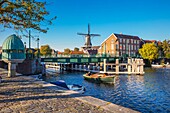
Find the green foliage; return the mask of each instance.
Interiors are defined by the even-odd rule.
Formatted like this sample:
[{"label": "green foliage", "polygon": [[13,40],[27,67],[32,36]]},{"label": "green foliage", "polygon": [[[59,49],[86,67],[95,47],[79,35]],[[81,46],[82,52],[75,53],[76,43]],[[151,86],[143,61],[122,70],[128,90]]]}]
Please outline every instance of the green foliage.
[{"label": "green foliage", "polygon": [[64,54],[70,54],[71,50],[69,48],[65,48],[67,49],[64,49]]},{"label": "green foliage", "polygon": [[165,65],[165,60],[163,58],[160,62],[161,65]]},{"label": "green foliage", "polygon": [[49,45],[43,45],[42,47],[41,45],[40,51],[41,55],[46,56],[51,56],[52,49],[51,49]]},{"label": "green foliage", "polygon": [[25,30],[29,28],[29,29],[31,28],[38,31],[46,33],[48,29],[49,28],[41,28],[41,24],[46,25],[51,25],[53,20],[57,18],[55,17],[50,19],[46,19],[47,15],[49,15],[49,13],[46,9],[45,5],[47,4],[46,2],[42,2],[34,0],[0,0],[0,24],[2,24],[4,28],[13,28],[16,30],[24,31]]},{"label": "green foliage", "polygon": [[80,49],[76,47],[75,46],[74,51],[78,52],[79,50]]},{"label": "green foliage", "polygon": [[164,57],[169,58],[170,58],[170,40],[164,40],[162,44],[163,54],[164,52]]},{"label": "green foliage", "polygon": [[158,49],[155,45],[154,43],[147,43],[143,45],[141,49],[139,49],[139,52],[142,57],[142,58],[147,59],[150,61],[151,64],[152,60],[159,58],[158,57]]},{"label": "green foliage", "polygon": [[170,59],[170,52],[166,53],[165,57],[169,59]]},{"label": "green foliage", "polygon": [[38,48],[35,48],[35,50],[34,55],[38,57],[38,53],[39,55],[41,54],[37,52],[41,50],[38,50]]}]

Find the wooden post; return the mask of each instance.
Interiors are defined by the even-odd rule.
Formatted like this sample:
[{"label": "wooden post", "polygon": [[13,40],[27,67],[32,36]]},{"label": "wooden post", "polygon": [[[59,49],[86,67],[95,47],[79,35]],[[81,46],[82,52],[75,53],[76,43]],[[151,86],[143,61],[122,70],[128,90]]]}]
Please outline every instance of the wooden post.
[{"label": "wooden post", "polygon": [[75,70],[77,70],[77,64],[75,64]]},{"label": "wooden post", "polygon": [[106,69],[106,59],[104,59],[104,72],[105,74],[107,70]]},{"label": "wooden post", "polygon": [[140,59],[137,59],[137,67],[136,65],[137,69],[137,74],[141,73],[140,72]]},{"label": "wooden post", "polygon": [[130,58],[128,58],[128,74],[131,74],[132,68],[131,70],[132,65],[131,67],[132,63]]},{"label": "wooden post", "polygon": [[71,69],[72,71],[74,67],[72,63],[71,65]]},{"label": "wooden post", "polygon": [[119,59],[116,59],[116,73],[119,74]]},{"label": "wooden post", "polygon": [[111,65],[111,70],[113,70],[113,65]]},{"label": "wooden post", "polygon": [[90,63],[88,66],[88,70],[90,70]]},{"label": "wooden post", "polygon": [[85,72],[86,68],[86,65],[83,65],[83,69]]},{"label": "wooden post", "polygon": [[144,74],[144,64],[143,59],[140,59],[140,74]]}]

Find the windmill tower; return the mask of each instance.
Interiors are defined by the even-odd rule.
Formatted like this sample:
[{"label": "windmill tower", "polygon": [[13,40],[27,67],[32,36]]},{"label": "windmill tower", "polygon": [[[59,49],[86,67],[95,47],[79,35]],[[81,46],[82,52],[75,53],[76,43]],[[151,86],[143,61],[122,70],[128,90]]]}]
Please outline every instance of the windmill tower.
[{"label": "windmill tower", "polygon": [[85,36],[85,42],[84,46],[87,50],[87,48],[91,48],[92,47],[91,38],[92,37],[97,36],[101,36],[98,34],[91,34],[90,31],[90,24],[88,24],[88,33],[87,34],[81,33],[76,33],[79,35]]}]

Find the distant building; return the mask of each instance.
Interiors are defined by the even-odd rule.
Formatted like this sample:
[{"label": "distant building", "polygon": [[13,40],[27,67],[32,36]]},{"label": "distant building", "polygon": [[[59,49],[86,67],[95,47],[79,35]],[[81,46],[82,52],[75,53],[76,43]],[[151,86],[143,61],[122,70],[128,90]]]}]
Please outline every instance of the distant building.
[{"label": "distant building", "polygon": [[153,43],[157,46],[158,46],[158,42],[160,41],[152,40],[144,40],[145,43]]},{"label": "distant building", "polygon": [[103,41],[99,49],[98,48],[98,53],[101,54],[107,54],[111,56],[118,56],[116,57],[123,56],[134,56],[138,55],[138,50],[140,47],[140,41],[141,41],[139,37],[138,36],[134,36],[121,34],[117,34],[113,33],[115,34],[111,34],[108,38]]},{"label": "distant building", "polygon": [[94,46],[90,47],[89,48],[87,47],[82,47],[81,46],[80,51],[82,51],[87,54],[90,55],[96,55],[98,52],[98,48],[99,50],[100,46]]},{"label": "distant building", "polygon": [[57,55],[57,51],[53,49],[52,48],[51,55],[52,57],[56,57]]}]

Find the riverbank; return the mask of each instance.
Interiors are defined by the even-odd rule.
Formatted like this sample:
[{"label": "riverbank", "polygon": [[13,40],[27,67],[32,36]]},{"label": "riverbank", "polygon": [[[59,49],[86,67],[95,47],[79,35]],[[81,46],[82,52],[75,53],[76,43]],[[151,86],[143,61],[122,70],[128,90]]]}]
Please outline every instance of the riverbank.
[{"label": "riverbank", "polygon": [[170,65],[168,64],[160,65],[156,64],[152,64],[151,67],[154,68],[166,68],[170,69]]},{"label": "riverbank", "polygon": [[136,113],[136,111],[113,104],[99,99],[88,96],[77,94],[76,92],[70,91],[64,89],[45,82],[37,80],[32,77],[28,76],[19,76],[12,78],[7,78],[7,71],[2,69],[0,69],[0,76],[2,76],[3,80],[0,84],[0,113],[5,112],[5,113],[18,112],[26,113],[33,112],[43,113],[50,112],[67,113],[69,112],[78,113],[80,112],[85,113],[89,112],[94,113],[109,113],[114,112],[119,113],[117,112],[132,113]]}]

